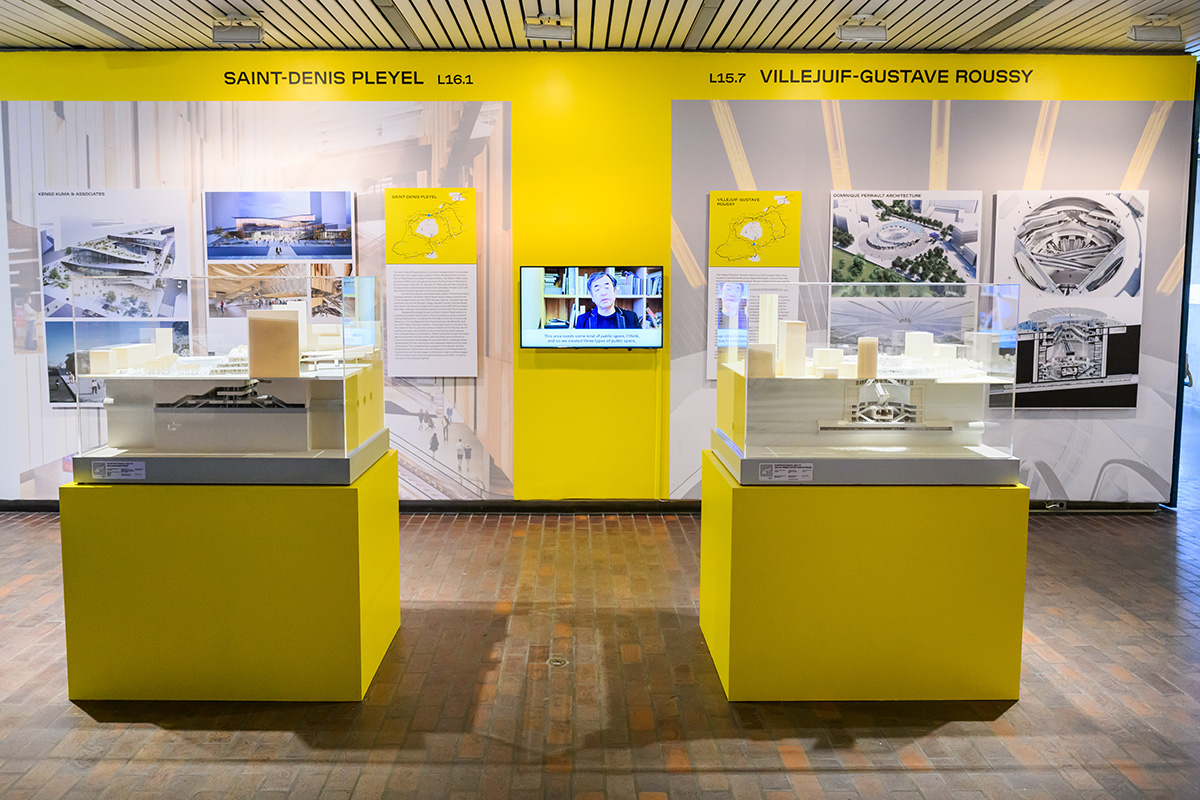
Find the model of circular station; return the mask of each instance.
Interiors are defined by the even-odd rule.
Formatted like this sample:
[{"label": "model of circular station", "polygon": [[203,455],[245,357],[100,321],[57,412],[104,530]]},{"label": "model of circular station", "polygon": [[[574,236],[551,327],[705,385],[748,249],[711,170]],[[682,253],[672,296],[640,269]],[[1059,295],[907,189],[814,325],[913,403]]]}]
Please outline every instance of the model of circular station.
[{"label": "model of circular station", "polygon": [[[1090,198],[1076,197],[1062,197],[1045,202],[1026,215],[1017,229],[1014,245],[1014,259],[1024,279],[1039,290],[1052,294],[1077,295],[1092,293],[1110,283],[1120,270],[1125,259],[1126,238],[1121,219],[1106,205]],[[1112,285],[1119,290],[1119,281]]]},{"label": "model of circular station", "polygon": [[892,220],[871,229],[861,236],[860,245],[865,255],[891,259],[918,255],[926,249],[931,239],[929,231],[919,224],[905,220]]}]

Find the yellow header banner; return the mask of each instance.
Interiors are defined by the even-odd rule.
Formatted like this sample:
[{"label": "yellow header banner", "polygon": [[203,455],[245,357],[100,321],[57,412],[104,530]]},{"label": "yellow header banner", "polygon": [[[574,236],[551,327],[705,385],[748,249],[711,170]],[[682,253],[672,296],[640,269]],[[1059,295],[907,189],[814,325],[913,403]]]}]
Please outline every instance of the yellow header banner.
[{"label": "yellow header banner", "polygon": [[272,51],[268,52],[20,52],[0,54],[4,98],[12,100],[361,100],[554,99],[565,103],[587,92],[622,92],[645,99],[743,98],[858,99],[1193,100],[1197,60],[1191,56],[1122,56],[1011,54],[976,55],[844,53],[604,53],[560,50],[541,52]]}]

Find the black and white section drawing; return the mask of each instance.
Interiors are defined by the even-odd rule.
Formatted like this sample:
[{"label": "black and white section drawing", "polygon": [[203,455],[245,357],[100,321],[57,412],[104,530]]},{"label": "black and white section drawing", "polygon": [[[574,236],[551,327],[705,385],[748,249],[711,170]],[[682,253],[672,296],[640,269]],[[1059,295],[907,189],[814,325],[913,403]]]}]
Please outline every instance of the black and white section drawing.
[{"label": "black and white section drawing", "polygon": [[1101,310],[1082,307],[1051,307],[1034,311],[1019,327],[1017,365],[1017,406],[1023,408],[1052,408],[1056,407],[1097,408],[1136,407],[1139,352],[1141,326],[1128,324]]},{"label": "black and white section drawing", "polygon": [[1075,191],[1001,192],[996,194],[995,282],[1012,282],[1021,286],[1016,408],[1136,408],[1146,243],[1148,191]]}]

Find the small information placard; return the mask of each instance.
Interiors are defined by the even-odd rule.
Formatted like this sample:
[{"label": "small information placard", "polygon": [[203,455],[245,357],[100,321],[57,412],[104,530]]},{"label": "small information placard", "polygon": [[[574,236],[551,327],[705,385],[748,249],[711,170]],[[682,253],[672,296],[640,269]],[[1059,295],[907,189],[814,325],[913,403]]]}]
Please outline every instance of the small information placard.
[{"label": "small information placard", "polygon": [[759,465],[759,480],[766,482],[793,483],[812,482],[814,463],[808,463],[767,463]]},{"label": "small information placard", "polygon": [[93,461],[92,466],[92,478],[98,480],[146,480],[146,461]]}]

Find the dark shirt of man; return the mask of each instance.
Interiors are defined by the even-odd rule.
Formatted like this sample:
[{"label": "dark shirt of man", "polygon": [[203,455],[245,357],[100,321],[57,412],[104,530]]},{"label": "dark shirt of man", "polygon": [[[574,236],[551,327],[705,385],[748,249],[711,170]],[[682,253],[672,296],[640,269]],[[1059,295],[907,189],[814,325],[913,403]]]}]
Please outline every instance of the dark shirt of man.
[{"label": "dark shirt of man", "polygon": [[577,318],[575,328],[580,329],[589,328],[602,329],[606,328],[611,329],[622,327],[617,320],[619,315],[625,319],[624,329],[641,329],[641,320],[632,310],[616,308],[613,314],[607,316],[599,315],[594,307]]}]

